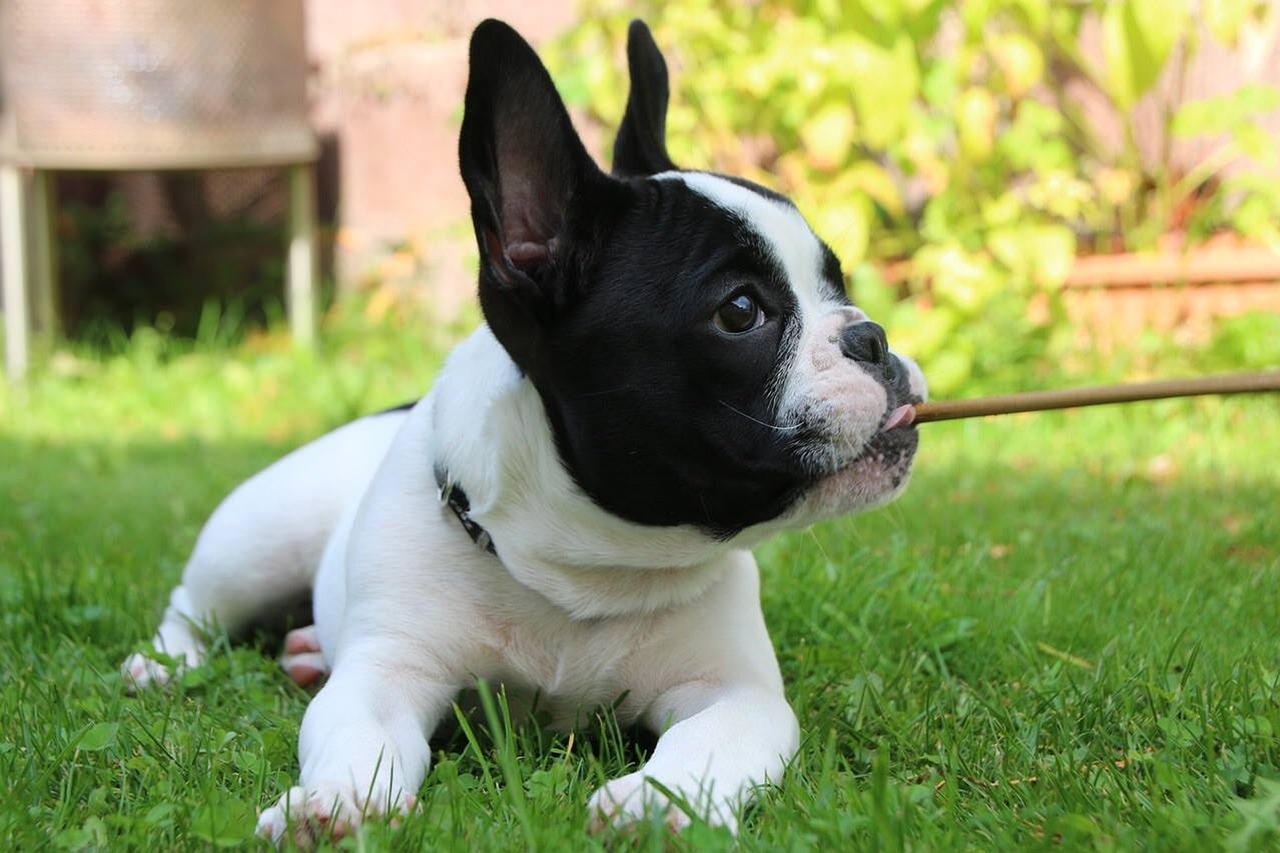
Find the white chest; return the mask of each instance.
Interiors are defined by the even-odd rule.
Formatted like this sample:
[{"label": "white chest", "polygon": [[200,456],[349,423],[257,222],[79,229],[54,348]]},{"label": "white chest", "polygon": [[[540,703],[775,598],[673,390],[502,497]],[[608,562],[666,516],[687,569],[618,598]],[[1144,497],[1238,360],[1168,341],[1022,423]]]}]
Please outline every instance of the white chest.
[{"label": "white chest", "polygon": [[572,620],[560,616],[519,621],[495,621],[495,670],[493,679],[502,683],[510,695],[534,702],[538,711],[549,714],[553,725],[570,725],[576,717],[602,706],[616,706],[620,721],[628,724],[652,699],[657,689],[644,664],[646,649],[662,631],[662,619],[650,616],[621,619]]}]

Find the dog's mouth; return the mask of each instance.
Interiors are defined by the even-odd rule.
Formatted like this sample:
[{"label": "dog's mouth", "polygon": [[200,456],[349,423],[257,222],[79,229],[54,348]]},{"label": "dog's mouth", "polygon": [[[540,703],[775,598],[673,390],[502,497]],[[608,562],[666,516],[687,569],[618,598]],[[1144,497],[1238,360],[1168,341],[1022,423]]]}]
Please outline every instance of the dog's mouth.
[{"label": "dog's mouth", "polygon": [[915,404],[908,403],[897,407],[888,412],[879,430],[866,444],[862,450],[844,469],[871,463],[888,471],[908,468],[918,446],[918,434],[915,424]]},{"label": "dog's mouth", "polygon": [[897,497],[907,485],[918,444],[918,432],[913,419],[914,407],[896,407],[888,412],[879,431],[852,456],[832,466],[815,479],[792,514],[794,520],[802,524],[863,511],[885,504]]},{"label": "dog's mouth", "polygon": [[909,462],[918,444],[918,437],[915,422],[917,400],[913,400],[887,410],[876,433],[854,456],[838,466],[839,470],[844,470],[869,460],[876,461],[890,467],[904,461]]},{"label": "dog's mouth", "polygon": [[883,496],[896,493],[905,485],[918,445],[918,432],[915,423],[915,401],[887,409],[877,432],[851,456],[839,461],[818,478],[814,488],[819,492],[841,492],[851,489],[859,495],[854,504],[865,500],[876,501]]},{"label": "dog's mouth", "polygon": [[914,423],[916,414],[915,404],[909,403],[899,406],[887,413],[885,420],[880,429],[881,434],[899,428],[911,427]]}]

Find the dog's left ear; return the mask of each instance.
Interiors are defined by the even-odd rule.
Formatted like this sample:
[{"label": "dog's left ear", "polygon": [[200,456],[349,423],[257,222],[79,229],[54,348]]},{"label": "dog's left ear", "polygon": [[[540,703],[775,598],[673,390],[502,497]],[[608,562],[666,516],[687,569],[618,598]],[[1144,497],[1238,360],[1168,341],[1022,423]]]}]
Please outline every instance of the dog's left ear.
[{"label": "dog's left ear", "polygon": [[668,73],[666,63],[647,26],[641,20],[633,20],[629,27],[627,48],[630,79],[630,89],[625,112],[614,147],[613,174],[624,177],[651,175],[677,169],[667,154],[665,142],[665,125],[669,96]]},{"label": "dog's left ear", "polygon": [[564,300],[562,264],[572,254],[576,210],[589,209],[594,192],[613,181],[594,164],[574,129],[566,109],[547,70],[527,42],[506,24],[489,18],[474,30],[470,47],[470,67],[459,146],[460,169],[470,197],[480,259],[480,302],[490,327],[519,366],[528,371],[537,346],[540,329]]}]

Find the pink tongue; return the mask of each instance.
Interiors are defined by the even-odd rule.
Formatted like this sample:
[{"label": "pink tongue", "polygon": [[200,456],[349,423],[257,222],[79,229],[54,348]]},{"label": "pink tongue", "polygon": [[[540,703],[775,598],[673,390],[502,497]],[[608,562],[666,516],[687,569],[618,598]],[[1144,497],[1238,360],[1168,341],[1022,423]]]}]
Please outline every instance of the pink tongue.
[{"label": "pink tongue", "polygon": [[904,405],[896,408],[889,416],[881,431],[886,432],[900,426],[907,426],[914,422],[915,416],[915,408],[911,405]]}]

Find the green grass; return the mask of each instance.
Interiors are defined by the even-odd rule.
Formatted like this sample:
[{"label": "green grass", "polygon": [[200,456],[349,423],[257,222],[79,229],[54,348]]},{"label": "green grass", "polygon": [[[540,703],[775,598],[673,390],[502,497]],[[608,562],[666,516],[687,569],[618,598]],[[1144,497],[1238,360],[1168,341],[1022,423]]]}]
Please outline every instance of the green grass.
[{"label": "green grass", "polygon": [[[760,550],[766,613],[803,733],[802,750],[781,786],[766,793],[744,823],[743,849],[1267,849],[1280,844],[1280,412],[1274,399],[1166,403],[925,427],[915,480],[906,498],[886,510],[780,538]],[[296,356],[270,336],[232,347],[215,340],[191,347],[142,333],[112,357],[62,354],[24,392],[0,391],[0,832],[7,848],[199,849],[247,842],[256,809],[274,800],[296,775],[295,735],[308,697],[276,669],[269,644],[217,648],[210,667],[188,674],[173,692],[126,697],[115,667],[152,629],[201,523],[226,490],[285,450],[358,413],[413,397],[428,386],[449,335],[406,328],[331,331],[321,356]],[[583,835],[585,801],[596,785],[642,758],[645,738],[618,731],[606,715],[570,737],[527,724],[458,730],[441,740],[417,811],[397,830],[375,824],[342,845],[354,849],[595,849],[608,842]],[[730,849],[725,833],[697,826],[675,841],[641,831],[639,849]]]}]

